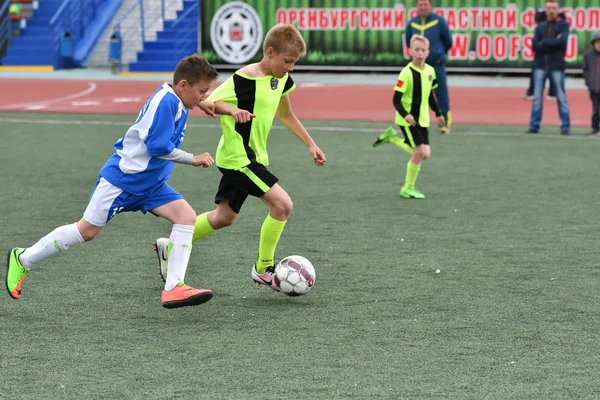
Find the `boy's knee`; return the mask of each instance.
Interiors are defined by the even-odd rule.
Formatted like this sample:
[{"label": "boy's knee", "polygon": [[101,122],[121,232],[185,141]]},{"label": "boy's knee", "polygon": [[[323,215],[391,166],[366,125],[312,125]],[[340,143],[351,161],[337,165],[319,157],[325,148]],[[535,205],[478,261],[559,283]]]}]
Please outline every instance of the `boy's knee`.
[{"label": "boy's knee", "polygon": [[192,226],[195,224],[197,216],[195,210],[191,206],[187,205],[187,206],[176,209],[172,215],[170,219],[173,224]]},{"label": "boy's knee", "polygon": [[231,210],[228,212],[223,212],[219,209],[218,209],[214,217],[215,226],[212,227],[216,229],[229,226],[233,224],[237,218],[237,214]]},{"label": "boy's knee", "polygon": [[184,225],[192,226],[195,224],[197,216],[195,211],[190,207],[190,208],[181,214],[179,224]]},{"label": "boy's knee", "polygon": [[272,211],[276,214],[286,219],[292,213],[293,209],[293,203],[289,197],[285,200],[280,201],[276,204]]},{"label": "boy's knee", "polygon": [[293,209],[293,203],[290,198],[290,200],[286,202],[284,206],[283,211],[286,215],[287,216],[288,216],[292,213]]},{"label": "boy's knee", "polygon": [[418,147],[414,150],[424,159],[430,157],[431,153],[431,150],[429,145],[419,145],[421,146],[416,146]]},{"label": "boy's knee", "polygon": [[93,232],[80,232],[82,237],[85,242],[88,242],[94,239],[97,235],[97,233]]},{"label": "boy's knee", "polygon": [[236,218],[236,216],[232,216],[228,215],[227,216],[223,216],[219,221],[221,226],[223,227],[230,226],[235,222]]},{"label": "boy's knee", "polygon": [[99,228],[90,228],[78,226],[78,229],[81,236],[85,242],[88,242],[94,239],[98,234],[100,230]]}]

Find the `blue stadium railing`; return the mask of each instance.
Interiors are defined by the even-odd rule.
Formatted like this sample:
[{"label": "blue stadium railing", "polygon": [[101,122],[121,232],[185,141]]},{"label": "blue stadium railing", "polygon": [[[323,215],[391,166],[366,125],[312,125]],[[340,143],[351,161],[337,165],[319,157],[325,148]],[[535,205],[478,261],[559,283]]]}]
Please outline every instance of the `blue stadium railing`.
[{"label": "blue stadium railing", "polygon": [[50,26],[54,36],[55,48],[59,50],[61,55],[72,61],[73,66],[83,66],[88,59],[102,33],[107,27],[116,11],[120,8],[125,0],[65,0],[50,21]]},{"label": "blue stadium railing", "polygon": [[[144,0],[138,0],[133,4],[132,4],[128,10],[124,13],[114,25],[114,32],[120,33],[121,27],[122,22],[134,11],[138,8],[140,9],[140,20],[141,34],[142,42],[144,41],[145,33],[145,24],[146,20],[144,10]],[[169,5],[169,3],[173,3],[175,0],[160,0],[161,4],[161,16],[164,21],[166,13],[166,9]]]},{"label": "blue stadium railing", "polygon": [[[184,29],[179,30],[180,34],[178,37],[178,42],[173,43],[174,49],[178,50],[180,49],[192,41],[197,41],[198,37],[198,30]],[[188,17],[194,13],[197,13],[199,8],[199,3],[196,6],[188,8],[186,11],[184,11],[170,27],[170,29],[183,28],[182,25],[184,25]]]},{"label": "blue stadium railing", "polygon": [[10,42],[11,32],[11,22],[9,10],[10,1],[5,0],[0,8],[0,60],[4,55],[6,49]]},{"label": "blue stadium railing", "polygon": [[[132,40],[136,35],[140,35],[143,48],[142,53],[144,53],[149,42],[145,40],[145,26],[153,24],[159,17],[152,18],[147,16],[144,7],[144,0],[138,0],[121,17],[113,26],[113,35],[109,51],[109,57],[111,62],[119,72],[122,70],[122,55],[133,46],[133,42],[139,42]],[[195,13],[199,13],[199,1],[192,1],[184,0],[184,10],[180,11],[176,19],[172,21],[165,21],[163,27],[165,32],[175,28],[180,28],[186,24],[186,20]],[[169,39],[169,49],[172,53],[180,50],[184,51],[187,43],[194,42],[197,50],[197,24],[191,32],[185,29],[180,29],[174,39]],[[127,17],[139,7],[140,13],[140,23],[139,27],[130,27],[127,29],[122,29],[121,25]],[[173,5],[176,0],[160,0],[161,8],[161,13],[160,17],[164,22],[165,18],[165,10]],[[199,22],[197,15],[194,19],[196,24]],[[168,56],[168,54],[163,54],[163,56]]]}]

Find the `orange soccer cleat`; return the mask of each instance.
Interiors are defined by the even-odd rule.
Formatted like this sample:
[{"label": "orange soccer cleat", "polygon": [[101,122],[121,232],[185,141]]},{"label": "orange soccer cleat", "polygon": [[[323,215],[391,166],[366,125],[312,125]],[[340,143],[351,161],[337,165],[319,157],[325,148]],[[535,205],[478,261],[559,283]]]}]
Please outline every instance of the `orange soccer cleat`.
[{"label": "orange soccer cleat", "polygon": [[206,289],[196,289],[186,285],[181,282],[174,289],[167,291],[163,290],[161,298],[163,307],[168,308],[176,308],[188,306],[195,306],[209,301],[213,296],[213,291]]}]

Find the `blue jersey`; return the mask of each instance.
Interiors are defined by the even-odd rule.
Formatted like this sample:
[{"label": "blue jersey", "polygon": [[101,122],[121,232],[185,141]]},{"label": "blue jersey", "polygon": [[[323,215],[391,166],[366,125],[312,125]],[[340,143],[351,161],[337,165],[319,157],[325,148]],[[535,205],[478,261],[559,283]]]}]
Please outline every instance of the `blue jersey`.
[{"label": "blue jersey", "polygon": [[407,49],[410,45],[410,41],[413,34],[419,34],[426,37],[429,41],[430,53],[425,62],[435,67],[435,65],[445,63],[448,50],[452,47],[452,36],[447,23],[443,17],[433,13],[424,19],[417,15],[409,21],[405,34]]},{"label": "blue jersey", "polygon": [[119,139],[114,146],[116,152],[108,160],[98,174],[113,185],[129,193],[136,195],[141,195],[169,179],[170,174],[174,167],[174,162],[158,158],[157,157],[169,154],[180,147],[185,135],[188,115],[188,111],[169,84],[165,83],[155,92],[142,109],[135,122],[128,130],[123,138]]}]

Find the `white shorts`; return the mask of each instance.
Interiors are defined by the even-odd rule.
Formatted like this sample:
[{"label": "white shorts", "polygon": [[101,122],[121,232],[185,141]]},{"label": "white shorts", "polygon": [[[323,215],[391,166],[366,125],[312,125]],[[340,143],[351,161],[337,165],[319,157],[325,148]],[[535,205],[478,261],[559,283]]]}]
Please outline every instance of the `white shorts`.
[{"label": "white shorts", "polygon": [[111,184],[103,178],[100,178],[87,206],[83,216],[84,219],[91,224],[97,226],[105,226],[112,217],[119,212],[118,207],[113,207],[114,202],[123,192],[123,190]]},{"label": "white shorts", "polygon": [[100,177],[86,209],[83,218],[92,225],[99,226],[104,226],[117,214],[123,212],[132,212],[139,211],[145,213],[166,204],[184,198],[165,182],[159,183],[149,192],[141,195],[136,195],[126,192],[110,183],[105,179]]}]

